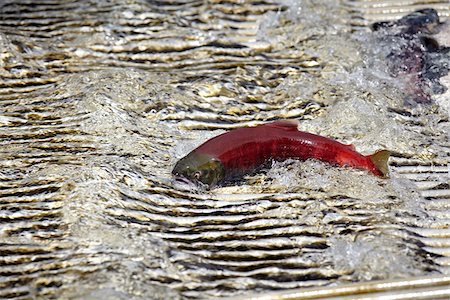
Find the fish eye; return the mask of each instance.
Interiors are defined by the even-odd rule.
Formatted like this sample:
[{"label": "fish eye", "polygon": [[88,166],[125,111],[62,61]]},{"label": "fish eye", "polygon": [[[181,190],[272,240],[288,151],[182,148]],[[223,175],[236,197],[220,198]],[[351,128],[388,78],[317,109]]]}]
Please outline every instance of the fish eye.
[{"label": "fish eye", "polygon": [[199,180],[200,179],[202,174],[201,171],[196,171],[193,175],[193,177],[197,180]]}]

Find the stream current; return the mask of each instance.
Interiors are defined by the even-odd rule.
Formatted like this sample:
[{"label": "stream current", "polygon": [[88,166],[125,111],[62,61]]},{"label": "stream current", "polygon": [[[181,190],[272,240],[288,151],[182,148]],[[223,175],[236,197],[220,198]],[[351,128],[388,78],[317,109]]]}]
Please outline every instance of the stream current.
[{"label": "stream current", "polygon": [[[190,0],[168,1],[57,1],[39,1],[1,1],[0,6],[0,259],[0,299],[172,299],[221,297],[304,287],[316,287],[368,280],[406,278],[427,275],[450,275],[450,106],[450,76],[439,78],[443,88],[434,91],[430,103],[408,103],[412,76],[392,77],[383,33],[370,31],[368,25],[374,21],[393,20],[421,7],[436,7],[444,23],[450,12],[448,1],[426,1],[379,12],[366,1],[202,1]],[[392,151],[390,179],[379,179],[364,171],[335,167],[314,160],[277,162],[263,172],[248,176],[236,185],[203,191],[175,183],[170,173],[177,160],[211,137],[234,128],[256,125],[279,119],[299,119],[301,129],[353,144],[360,153],[369,154],[382,148]],[[434,37],[442,46],[449,46],[450,25],[443,23]],[[448,55],[434,58],[441,65],[448,66]]]}]

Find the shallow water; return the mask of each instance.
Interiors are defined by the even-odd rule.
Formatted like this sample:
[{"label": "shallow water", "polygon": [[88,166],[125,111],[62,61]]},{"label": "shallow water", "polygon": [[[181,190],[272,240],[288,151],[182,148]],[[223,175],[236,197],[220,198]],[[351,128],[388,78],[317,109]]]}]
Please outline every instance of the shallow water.
[{"label": "shallow water", "polygon": [[[359,2],[313,5],[311,1],[250,2],[194,1],[166,2],[144,1],[100,1],[89,3],[50,0],[37,4],[13,1],[0,4],[0,74],[1,190],[0,298],[139,299],[209,298],[302,287],[315,287],[367,280],[403,278],[424,275],[449,274],[450,174],[449,93],[434,96],[432,105],[405,106],[407,80],[390,77],[383,47],[379,47],[379,36],[358,26],[381,18],[362,9],[356,18]],[[241,183],[206,192],[172,182],[170,171],[177,160],[207,139],[229,129],[284,118],[300,119],[299,128],[354,144],[357,150],[368,155],[379,148],[393,151],[390,180],[377,179],[363,171],[337,168],[315,161],[274,163],[269,170],[244,178]],[[449,4],[434,2],[444,18],[450,13]],[[437,38],[444,43],[448,24]]]}]

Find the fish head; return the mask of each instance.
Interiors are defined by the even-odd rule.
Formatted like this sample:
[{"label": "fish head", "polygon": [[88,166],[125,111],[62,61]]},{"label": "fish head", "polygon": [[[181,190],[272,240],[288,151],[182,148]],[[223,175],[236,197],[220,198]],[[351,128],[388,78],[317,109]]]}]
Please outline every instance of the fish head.
[{"label": "fish head", "polygon": [[404,25],[408,26],[411,30],[419,32],[420,31],[424,31],[432,34],[440,23],[439,17],[437,11],[434,9],[428,8],[424,9],[418,10],[407,15],[403,17],[396,22],[400,25]]},{"label": "fish head", "polygon": [[173,169],[172,173],[177,180],[187,180],[198,185],[210,188],[214,186],[224,178],[225,170],[223,165],[218,159],[206,154],[202,154],[196,152],[192,152],[178,161]]},{"label": "fish head", "polygon": [[412,35],[420,33],[429,33],[427,34],[435,33],[438,29],[441,22],[440,22],[438,13],[435,9],[429,8],[418,10],[407,15],[398,20],[394,21],[384,21],[375,23],[371,25],[373,31],[377,31],[384,30],[385,33],[396,34],[402,33],[403,34]]}]

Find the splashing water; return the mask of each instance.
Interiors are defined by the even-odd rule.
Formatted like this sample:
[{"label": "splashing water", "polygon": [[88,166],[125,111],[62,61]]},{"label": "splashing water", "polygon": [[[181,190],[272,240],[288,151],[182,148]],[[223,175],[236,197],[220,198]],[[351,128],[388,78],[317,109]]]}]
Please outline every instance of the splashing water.
[{"label": "splashing water", "polygon": [[[303,287],[316,287],[354,281],[448,273],[448,253],[439,246],[446,243],[448,185],[449,123],[448,92],[434,96],[430,105],[405,106],[408,78],[393,78],[386,57],[390,49],[380,47],[379,34],[350,27],[348,8],[338,3],[303,0],[277,3],[173,2],[168,3],[104,1],[80,4],[60,3],[54,7],[19,2],[13,7],[5,1],[0,12],[0,75],[5,79],[0,89],[1,104],[0,129],[3,139],[0,174],[2,198],[1,251],[6,254],[1,266],[5,282],[0,291],[0,298],[147,299],[209,298]],[[355,145],[358,151],[367,155],[379,149],[392,150],[391,179],[383,180],[361,171],[327,165],[314,160],[277,162],[265,171],[248,176],[236,185],[204,191],[174,184],[170,172],[177,160],[208,139],[230,129],[286,118],[301,120],[299,128]],[[443,45],[449,28],[443,26],[436,39]],[[440,83],[449,86],[444,77]]]}]

